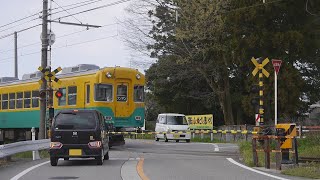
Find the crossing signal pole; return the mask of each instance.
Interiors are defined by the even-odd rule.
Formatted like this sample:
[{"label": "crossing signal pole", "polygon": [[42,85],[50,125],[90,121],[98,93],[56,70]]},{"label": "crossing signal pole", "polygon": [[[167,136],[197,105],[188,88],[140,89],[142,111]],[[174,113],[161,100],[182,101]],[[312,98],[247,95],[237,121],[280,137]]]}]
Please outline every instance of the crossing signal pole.
[{"label": "crossing signal pole", "polygon": [[269,59],[267,58],[263,60],[262,58],[258,58],[258,60],[254,58],[251,59],[252,62],[255,66],[255,68],[252,73],[254,77],[259,71],[259,111],[260,119],[259,126],[264,125],[264,115],[263,98],[263,75],[264,75],[268,78],[270,74],[264,69],[264,67],[268,62],[269,64]]},{"label": "crossing signal pole", "polygon": [[[43,0],[42,22],[42,31],[41,40],[42,44],[41,55],[41,66],[43,69],[47,68],[47,61],[48,41],[48,0]],[[45,137],[45,128],[46,108],[46,96],[44,97],[40,97],[40,117],[39,130],[39,134],[38,139],[44,139]],[[46,91],[47,87],[47,83],[46,82],[41,84],[40,91]],[[46,76],[45,75],[43,72],[42,77],[42,78]]]}]

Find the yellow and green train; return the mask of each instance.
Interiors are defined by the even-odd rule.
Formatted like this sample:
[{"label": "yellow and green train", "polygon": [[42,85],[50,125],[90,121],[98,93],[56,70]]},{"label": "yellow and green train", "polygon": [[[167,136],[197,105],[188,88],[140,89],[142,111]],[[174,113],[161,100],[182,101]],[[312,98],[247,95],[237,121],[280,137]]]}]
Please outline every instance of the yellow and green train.
[{"label": "yellow and green train", "polygon": [[[138,128],[143,127],[144,123],[145,115],[144,93],[145,77],[142,73],[135,69],[120,67],[110,67],[100,68],[96,65],[82,64],[72,67],[64,68],[61,74],[55,76],[61,80],[61,84],[53,83],[53,89],[58,89],[64,94],[60,99],[54,97],[53,104],[56,112],[60,109],[94,109],[98,110],[106,117],[106,121],[111,121],[117,130],[130,127]],[[40,111],[39,92],[39,80],[41,76],[41,72],[38,72],[30,74],[24,75],[22,80],[6,81],[0,81],[0,130],[16,130],[22,129],[29,130],[33,127],[39,128]],[[1,131],[0,132],[0,142],[1,140]]]}]

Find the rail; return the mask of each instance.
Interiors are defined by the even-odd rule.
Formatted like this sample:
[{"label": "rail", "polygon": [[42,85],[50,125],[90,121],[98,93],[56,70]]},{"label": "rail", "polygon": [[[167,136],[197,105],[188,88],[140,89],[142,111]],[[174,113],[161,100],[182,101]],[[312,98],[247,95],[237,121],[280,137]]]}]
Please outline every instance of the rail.
[{"label": "rail", "polygon": [[0,158],[5,158],[5,157],[13,155],[17,153],[25,152],[30,151],[34,151],[46,149],[49,149],[49,145],[50,139],[41,139],[43,140],[27,141],[21,141],[19,142],[2,145],[0,145]]}]

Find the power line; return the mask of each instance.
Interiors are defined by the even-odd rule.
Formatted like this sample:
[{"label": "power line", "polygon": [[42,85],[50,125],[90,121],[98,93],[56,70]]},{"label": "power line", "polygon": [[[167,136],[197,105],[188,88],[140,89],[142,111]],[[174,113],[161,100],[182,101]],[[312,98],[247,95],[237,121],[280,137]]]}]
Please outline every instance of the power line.
[{"label": "power line", "polygon": [[[78,3],[73,4],[71,5],[83,4],[81,5],[80,5],[66,9],[66,10],[70,10],[78,8],[89,5],[95,3],[102,1],[104,0],[88,0],[90,1],[86,1],[82,2],[84,3],[86,4]],[[52,15],[57,14],[63,12],[63,10],[49,14]],[[51,9],[54,10],[59,8],[54,8],[56,9]],[[90,3],[86,3],[84,2],[88,2]],[[63,7],[67,7],[69,6],[65,6]]]},{"label": "power line", "polygon": [[[109,36],[95,39],[81,42],[77,43],[75,43],[68,45],[59,46],[55,48],[51,48],[54,50],[55,49],[59,49],[66,48],[78,45],[89,43],[102,40],[110,38],[113,38],[118,36],[118,34],[110,36]],[[34,52],[33,52],[25,54],[19,55],[19,57],[27,56],[35,54],[41,53],[41,51],[36,51]],[[15,57],[8,57],[10,58],[5,58],[0,60],[0,64],[1,63],[7,62],[9,59],[13,59]]]},{"label": "power line", "polygon": [[[41,25],[43,24],[38,24],[33,26],[17,31],[15,32],[19,33],[30,29],[32,29]],[[9,33],[9,34],[1,36],[0,35],[0,40],[10,36],[14,34],[15,33]]]},{"label": "power line", "polygon": [[33,19],[32,19],[26,22],[22,23],[19,24],[8,28],[0,31],[1,32],[3,32],[11,29],[25,24],[31,22],[35,20],[38,20],[40,18],[35,18]]},{"label": "power line", "polygon": [[[86,5],[101,1],[103,0],[86,0],[88,1],[84,1],[80,2],[67,5],[61,7],[67,7],[74,6],[79,4],[83,4],[88,2],[92,2],[87,4]],[[60,9],[58,8],[52,8],[54,9],[50,9],[53,10]]]},{"label": "power line", "polygon": [[[53,2],[62,9],[69,14],[70,14],[69,11],[60,6],[58,3],[53,0],[50,0]],[[73,18],[82,24],[82,22],[74,16],[72,16]]]},{"label": "power line", "polygon": [[10,25],[24,20],[32,17],[40,14],[42,12],[38,12],[40,13],[33,14],[29,16],[19,19],[14,21],[0,26],[0,28],[5,27]]},{"label": "power line", "polygon": [[115,2],[100,6],[99,6],[95,8],[89,9],[82,11],[72,14],[64,16],[54,19],[55,20],[59,20],[63,18],[69,17],[75,15],[84,13],[89,12],[91,11],[100,9],[116,5],[130,1],[132,0],[121,0],[116,2]]},{"label": "power line", "polygon": [[[66,34],[59,36],[56,37],[56,39],[57,39],[69,36],[80,33],[83,33],[81,32],[92,30],[90,29],[85,29],[83,30],[82,30]],[[18,49],[22,49],[23,48],[32,46],[37,45],[42,43],[40,42],[34,42],[36,43],[27,44],[19,47]],[[110,24],[107,24],[100,27],[100,29],[106,27],[114,25],[118,25],[118,23],[114,23]],[[6,50],[0,51],[0,55],[1,54],[15,50],[13,49],[8,49]],[[11,36],[13,34],[12,32]]]}]

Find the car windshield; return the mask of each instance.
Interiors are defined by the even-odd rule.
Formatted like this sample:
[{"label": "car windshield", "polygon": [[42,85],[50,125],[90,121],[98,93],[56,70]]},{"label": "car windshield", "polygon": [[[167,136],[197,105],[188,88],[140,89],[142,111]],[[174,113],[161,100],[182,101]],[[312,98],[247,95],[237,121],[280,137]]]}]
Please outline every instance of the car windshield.
[{"label": "car windshield", "polygon": [[167,116],[167,124],[170,125],[188,125],[186,120],[185,116]]},{"label": "car windshield", "polygon": [[93,113],[91,112],[65,112],[57,115],[55,119],[54,126],[55,129],[95,129],[96,125],[96,119]]}]

